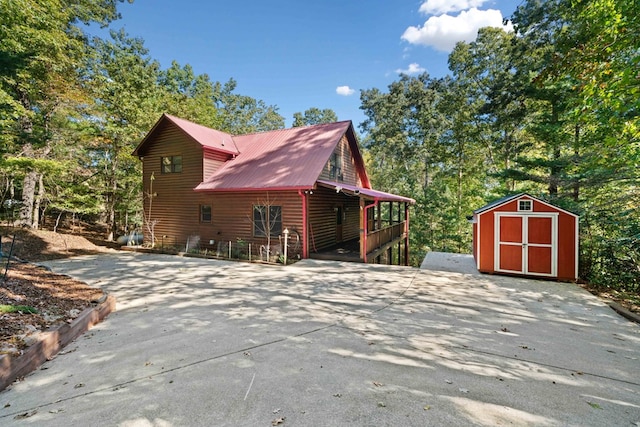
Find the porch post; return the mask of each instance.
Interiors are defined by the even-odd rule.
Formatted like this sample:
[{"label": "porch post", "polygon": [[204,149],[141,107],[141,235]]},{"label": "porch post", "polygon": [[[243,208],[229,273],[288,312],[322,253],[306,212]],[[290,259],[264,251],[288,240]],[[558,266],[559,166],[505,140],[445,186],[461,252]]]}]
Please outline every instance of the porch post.
[{"label": "porch post", "polygon": [[361,196],[359,199],[359,207],[360,211],[359,220],[359,233],[360,237],[359,241],[360,245],[360,259],[364,261],[366,253],[366,232],[367,234],[365,216],[367,212],[364,208],[365,206],[364,200]]},{"label": "porch post", "polygon": [[405,265],[409,266],[409,254],[410,256],[409,249],[409,207],[407,202],[405,202],[405,233],[406,233],[404,253],[405,251]]}]

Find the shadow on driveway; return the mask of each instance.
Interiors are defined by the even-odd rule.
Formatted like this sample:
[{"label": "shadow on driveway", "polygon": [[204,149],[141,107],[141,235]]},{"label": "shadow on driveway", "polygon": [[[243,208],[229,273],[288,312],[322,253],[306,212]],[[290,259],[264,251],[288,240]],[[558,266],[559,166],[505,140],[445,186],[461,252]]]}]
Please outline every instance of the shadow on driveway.
[{"label": "shadow on driveway", "polygon": [[363,264],[305,260],[288,267],[260,265],[143,254],[127,253],[113,255],[87,256],[47,263],[54,270],[102,287],[117,297],[117,312],[68,347],[64,353],[0,395],[0,424],[24,425],[23,414],[34,424],[59,425],[268,425],[283,418],[286,425],[628,425],[640,422],[639,327],[618,316],[593,296],[572,284]]}]

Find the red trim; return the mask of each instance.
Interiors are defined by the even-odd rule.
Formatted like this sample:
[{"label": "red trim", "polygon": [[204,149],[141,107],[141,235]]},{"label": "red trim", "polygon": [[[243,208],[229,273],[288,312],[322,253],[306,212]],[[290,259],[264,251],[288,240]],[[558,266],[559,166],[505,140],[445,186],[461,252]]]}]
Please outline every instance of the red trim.
[{"label": "red trim", "polygon": [[[212,147],[201,145],[204,151],[219,153],[226,154],[234,156],[236,156],[240,154],[239,152],[235,151],[226,150]],[[195,142],[199,142],[197,141],[191,137]]]},{"label": "red trim", "polygon": [[405,205],[405,220],[406,218],[405,227],[405,235],[406,233],[405,242],[405,265],[408,266],[410,265],[409,255],[410,257],[409,246],[410,248],[409,241],[410,219],[410,213],[409,206],[406,202]]},{"label": "red trim", "polygon": [[209,192],[235,192],[239,193],[250,192],[278,191],[300,191],[309,190],[313,189],[306,186],[302,187],[294,186],[292,187],[285,187],[251,188],[227,188],[221,189],[197,188],[199,187],[194,188],[194,191]]}]

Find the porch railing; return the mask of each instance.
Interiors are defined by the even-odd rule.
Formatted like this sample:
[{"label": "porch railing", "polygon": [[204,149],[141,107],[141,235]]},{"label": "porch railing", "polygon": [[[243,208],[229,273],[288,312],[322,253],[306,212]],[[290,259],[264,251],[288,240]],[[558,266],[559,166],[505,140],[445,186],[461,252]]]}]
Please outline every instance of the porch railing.
[{"label": "porch railing", "polygon": [[379,248],[380,248],[387,244],[395,241],[404,236],[405,228],[405,222],[404,221],[367,233],[366,242],[366,253],[368,254]]}]

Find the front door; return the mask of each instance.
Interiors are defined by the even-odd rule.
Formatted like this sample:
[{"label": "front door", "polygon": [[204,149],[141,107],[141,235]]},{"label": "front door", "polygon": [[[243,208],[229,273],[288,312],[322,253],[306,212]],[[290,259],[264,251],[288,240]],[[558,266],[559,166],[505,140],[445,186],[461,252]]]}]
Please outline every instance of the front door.
[{"label": "front door", "polygon": [[526,214],[502,213],[496,213],[495,228],[495,270],[501,272],[553,277],[557,275],[556,255],[557,215],[545,214]]}]

